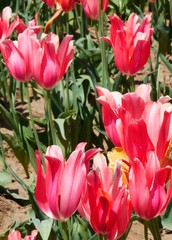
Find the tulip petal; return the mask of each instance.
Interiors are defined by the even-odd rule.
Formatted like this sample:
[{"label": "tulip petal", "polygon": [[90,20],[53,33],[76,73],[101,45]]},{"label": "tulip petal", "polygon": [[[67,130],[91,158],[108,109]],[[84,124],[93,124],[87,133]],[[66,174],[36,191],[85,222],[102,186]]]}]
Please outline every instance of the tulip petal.
[{"label": "tulip petal", "polygon": [[91,220],[90,222],[92,226],[95,231],[95,232],[100,233],[106,233],[106,223],[108,219],[109,210],[110,204],[108,200],[104,197],[100,197],[100,198],[97,205],[93,210],[91,213]]},{"label": "tulip petal", "polygon": [[117,67],[122,73],[126,73],[130,74],[129,69],[129,60],[130,62],[129,49],[127,47],[127,41],[126,43],[125,33],[121,31],[117,31],[116,39],[113,47],[114,51],[115,62]]},{"label": "tulip petal", "polygon": [[[146,173],[144,168],[140,160],[135,158],[132,162],[131,168],[129,174],[129,188],[131,200],[134,210],[138,213],[140,217],[144,219],[147,218],[145,209],[147,209],[149,202],[149,195],[150,197],[149,190],[147,184],[146,177]],[[141,178],[141,182],[140,184],[140,180]]]},{"label": "tulip petal", "polygon": [[70,155],[65,167],[62,177],[60,186],[61,192],[63,192],[60,197],[60,201],[59,205],[60,211],[64,219],[66,219],[76,211],[76,209],[79,203],[81,194],[83,190],[86,178],[87,170],[85,163],[82,159],[83,155],[83,149],[78,150],[77,148],[71,155]]},{"label": "tulip petal", "polygon": [[[146,63],[150,55],[150,42],[143,40],[138,40],[133,52],[133,53],[130,60],[129,66],[130,70],[129,70],[131,75],[133,75],[140,70],[141,70]],[[143,57],[140,57],[141,56]]]},{"label": "tulip petal", "polygon": [[6,63],[6,65],[10,73],[14,78],[23,82],[27,81],[28,79],[25,77],[27,76],[26,71],[27,73],[26,64],[23,56],[21,53],[14,44],[13,41],[9,40],[4,40],[2,44],[1,42],[1,51],[4,59]]},{"label": "tulip petal", "polygon": [[122,98],[122,105],[126,110],[127,111],[132,115],[132,118],[139,119],[141,117],[145,107],[145,103],[142,98],[141,98],[135,93],[129,93],[125,94]]},{"label": "tulip petal", "polygon": [[140,85],[136,87],[135,93],[143,99],[145,103],[149,101],[150,100],[151,86],[150,84],[140,84]]}]

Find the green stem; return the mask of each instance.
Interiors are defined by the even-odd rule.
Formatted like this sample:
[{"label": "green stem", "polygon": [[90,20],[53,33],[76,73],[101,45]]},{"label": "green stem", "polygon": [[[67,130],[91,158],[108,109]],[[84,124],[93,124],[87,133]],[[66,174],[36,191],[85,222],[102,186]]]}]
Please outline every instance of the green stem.
[{"label": "green stem", "polygon": [[157,98],[158,100],[160,96],[159,81],[159,72],[160,62],[159,49],[156,57],[156,86]]},{"label": "green stem", "polygon": [[47,106],[46,108],[47,114],[46,114],[48,118],[47,125],[49,131],[50,128],[51,138],[51,143],[49,140],[49,145],[54,144],[56,144],[56,137],[55,135],[56,131],[54,125],[52,116],[51,101],[51,94],[50,90],[46,90],[46,102]]},{"label": "green stem", "polygon": [[81,25],[79,19],[78,11],[77,7],[75,7],[74,12],[77,24],[79,29],[80,29],[81,35],[82,36],[83,36],[82,33],[81,29]]},{"label": "green stem", "polygon": [[71,233],[70,235],[71,231],[71,223],[69,218],[66,223],[67,223],[68,231],[68,236],[69,240],[73,240],[71,238]]},{"label": "green stem", "polygon": [[[30,98],[28,87],[28,83],[26,81],[25,85],[26,95],[28,106],[29,115],[31,124],[31,126],[33,130],[34,135],[38,150],[39,150],[42,162],[44,168],[45,170],[45,163],[43,157],[42,149],[41,148],[39,139],[36,128],[35,127],[34,121],[33,118],[31,103]],[[36,162],[34,167],[33,165],[34,169],[36,169]]]},{"label": "green stem", "polygon": [[[67,104],[65,107],[65,110],[68,111],[69,111],[70,107],[69,91],[69,69],[66,73],[66,78],[65,76],[66,84],[66,90]],[[69,15],[70,14],[66,13],[66,30],[69,35]]]},{"label": "green stem", "polygon": [[99,240],[106,240],[107,239],[106,235],[100,234],[99,235]]},{"label": "green stem", "polygon": [[[84,38],[86,37],[87,31],[87,23],[85,14],[83,9],[81,5],[80,7],[81,15],[81,23],[80,27],[81,37]],[[84,40],[84,45],[86,45],[85,41]]]},{"label": "green stem", "polygon": [[69,240],[69,236],[68,227],[66,222],[61,222],[62,230],[62,234],[63,240]]},{"label": "green stem", "polygon": [[67,34],[71,34],[69,32],[69,13],[66,13],[66,30]]},{"label": "green stem", "polygon": [[[108,88],[109,90],[109,79],[108,68],[106,56],[106,50],[105,43],[102,39],[100,42],[101,55],[102,63],[102,86]],[[104,36],[105,34],[104,27],[105,23],[104,18],[104,13],[102,9],[102,0],[99,0],[99,32],[100,36]]]},{"label": "green stem", "polygon": [[152,90],[151,91],[151,92],[150,96],[151,94],[151,99],[152,101],[156,101],[157,99],[156,83],[156,78],[154,72],[156,71],[153,71],[152,60],[151,62],[151,57],[149,57],[149,61],[150,71],[151,75],[150,73],[150,81]]},{"label": "green stem", "polygon": [[37,9],[37,1],[35,0],[33,0],[35,9]]},{"label": "green stem", "polygon": [[19,10],[19,0],[17,0],[16,2],[16,6],[15,11],[17,14]]},{"label": "green stem", "polygon": [[145,240],[148,240],[148,224],[147,220],[144,220],[144,234]]},{"label": "green stem", "polygon": [[157,220],[157,218],[153,218],[155,219],[151,219],[149,222],[149,226],[152,234],[154,238],[154,240],[161,240],[161,236],[159,226]]},{"label": "green stem", "polygon": [[66,81],[66,97],[67,101],[66,102],[65,111],[69,111],[70,109],[70,103],[69,88],[69,72],[67,71],[65,79]]},{"label": "green stem", "polygon": [[130,91],[133,92],[135,91],[135,87],[134,76],[129,76],[128,80],[130,85]]},{"label": "green stem", "polygon": [[0,132],[0,144],[1,158],[3,166],[4,169],[7,170],[7,167],[5,159],[5,152],[2,138],[1,131]]}]

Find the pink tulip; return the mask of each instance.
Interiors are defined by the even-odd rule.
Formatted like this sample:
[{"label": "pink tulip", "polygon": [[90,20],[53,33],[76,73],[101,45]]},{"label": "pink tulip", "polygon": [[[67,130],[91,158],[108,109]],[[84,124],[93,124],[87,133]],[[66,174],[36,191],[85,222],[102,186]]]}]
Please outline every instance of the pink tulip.
[{"label": "pink tulip", "polygon": [[[138,157],[139,158],[148,150],[154,150],[161,162],[163,159],[163,157],[168,148],[169,142],[172,137],[172,107],[167,103],[170,99],[168,96],[162,97],[156,102],[152,102],[149,97],[151,89],[149,85],[142,84],[138,87],[134,93],[128,93],[123,95],[117,92],[111,92],[106,89],[101,87],[97,87],[98,94],[99,96],[98,100],[102,105],[102,117],[105,129],[110,139],[115,146],[122,146],[130,158]],[[143,147],[141,148],[138,147],[139,151],[136,156],[137,147],[136,149],[135,144]]]},{"label": "pink tulip", "polygon": [[96,153],[100,151],[99,149],[91,149],[84,153],[84,150],[86,143],[79,143],[76,148],[71,154],[67,162],[64,160],[60,147],[54,145],[47,148],[47,151],[44,157],[45,158],[46,172],[44,174],[41,164],[40,155],[38,151],[36,152],[37,162],[37,171],[36,196],[36,200],[39,206],[44,213],[48,216],[57,219],[61,221],[65,221],[77,210],[81,195],[84,187],[89,166],[89,161]]},{"label": "pink tulip", "polygon": [[49,7],[53,8],[55,5],[55,1],[53,0],[42,0],[42,2],[45,2]]},{"label": "pink tulip", "polygon": [[116,126],[117,121],[119,118],[119,111],[118,111],[121,106],[121,104],[122,94],[118,92],[110,92],[110,91],[106,89],[101,87],[98,87],[96,88],[99,96],[98,100],[102,105],[102,118],[104,126],[104,127],[109,138],[115,146],[121,146],[121,145],[118,133]]},{"label": "pink tulip", "polygon": [[[137,86],[135,93],[133,93],[125,94],[124,96],[120,93],[116,91],[115,92],[111,92],[105,88],[99,87],[96,88],[99,96],[98,100],[102,105],[102,117],[104,125],[104,127],[110,139],[115,146],[121,146],[121,145],[116,125],[120,118],[120,114],[123,102],[125,106],[125,108],[132,108],[133,110],[133,114],[136,116],[140,117],[144,109],[145,103],[146,102],[151,99],[150,98],[150,93],[151,89],[150,85],[141,84],[138,88]],[[128,102],[124,100],[125,96],[131,99]]]},{"label": "pink tulip", "polygon": [[82,196],[79,208],[79,212],[82,216],[88,220],[94,231],[98,234],[106,235],[109,240],[118,239],[126,231],[128,224],[130,220],[131,210],[131,205],[130,201],[128,197],[128,192],[127,187],[123,185],[121,176],[122,176],[121,166],[122,165],[118,164],[114,174],[111,170],[107,165],[105,157],[101,154],[94,156],[94,161],[93,168],[90,172],[87,177],[87,181],[85,191]]},{"label": "pink tulip", "polygon": [[[42,27],[41,25],[38,25],[38,14],[39,13],[35,14],[35,18],[32,20],[28,22],[28,28],[33,30],[36,34],[37,35],[39,34]],[[20,19],[19,22],[18,27],[17,25],[16,29],[18,33],[18,34],[24,32],[22,31],[26,30],[27,26],[26,25],[22,19]]]},{"label": "pink tulip", "polygon": [[[130,160],[130,166],[128,183],[132,205],[136,213],[143,219],[149,220],[162,214],[165,210],[170,200],[172,192],[172,168],[166,165],[165,167],[161,168],[166,153],[169,145],[170,140],[172,137],[172,106],[164,101],[169,100],[169,97],[162,98],[157,102],[147,101],[143,109],[139,101],[135,98],[136,102],[132,101],[130,95],[126,93],[122,106],[123,106],[117,126],[119,138],[122,146]],[[141,110],[140,114],[137,115],[136,109]],[[166,190],[166,184],[169,179],[169,185]]]},{"label": "pink tulip", "polygon": [[36,54],[35,52],[32,56],[32,73],[33,77],[37,83],[41,86],[46,89],[50,89],[54,87],[56,83],[62,79],[74,57],[74,52],[73,39],[72,41],[73,36],[67,34],[59,46],[59,37],[51,32],[49,35],[40,40],[40,45],[36,50]]},{"label": "pink tulip", "polygon": [[33,53],[36,54],[39,47],[39,42],[36,35],[32,30],[26,29],[23,33],[19,34],[18,39],[18,41],[6,40],[3,41],[1,45],[1,50],[4,60],[9,71],[12,76],[16,79],[23,82],[29,81],[32,76],[31,67],[33,55]]},{"label": "pink tulip", "polygon": [[[134,106],[130,108],[125,107],[131,105],[133,101],[130,101],[129,95],[125,95],[125,101],[123,105],[123,109],[121,112],[120,118],[117,125],[118,133],[120,137],[120,141],[123,148],[131,161],[137,157],[141,162],[146,164],[147,154],[150,151],[154,151],[156,154],[160,162],[162,162],[169,145],[170,141],[172,137],[172,107],[170,104],[166,103],[148,101],[145,105],[142,112],[140,116],[136,117],[133,113]],[[137,100],[135,106],[135,111],[136,108],[141,110],[141,106]],[[138,108],[136,107],[138,102]]]},{"label": "pink tulip", "polygon": [[[88,17],[94,20],[95,19],[97,19],[99,14],[99,0],[93,0],[95,1],[89,0],[80,0],[80,1],[85,13],[87,16]],[[108,0],[103,0],[102,3],[102,10],[105,12],[107,8],[108,4]]]},{"label": "pink tulip", "polygon": [[24,238],[21,237],[21,233],[17,230],[13,230],[8,236],[8,240],[35,240],[38,233],[38,231],[37,230],[33,230],[30,236],[27,236]]},{"label": "pink tulip", "polygon": [[150,27],[151,15],[146,15],[143,19],[141,23],[138,22],[138,16],[134,13],[132,13],[129,18],[126,24],[116,15],[110,18],[111,23],[110,38],[102,38],[105,40],[112,46],[114,53],[115,62],[118,69],[123,73],[127,75],[133,75],[143,68],[149,57],[150,53],[150,45],[151,47],[150,41],[153,31]]},{"label": "pink tulip", "polygon": [[8,6],[9,7],[5,7],[2,12],[2,15],[0,19],[0,39],[3,40],[8,38],[14,30],[19,23],[19,17],[17,16],[15,16],[13,21],[10,25],[10,21],[12,17],[12,9]]},{"label": "pink tulip", "polygon": [[[129,174],[129,185],[128,183],[129,188],[132,205],[136,213],[143,219],[149,220],[154,218],[162,214],[165,210],[170,200],[172,193],[172,168],[168,167],[164,168],[160,168],[160,164],[158,159],[155,153],[150,151],[151,152],[147,152],[147,159],[146,164],[143,164],[141,160],[137,158],[133,159],[131,164],[131,168]],[[167,179],[171,180],[169,182],[168,188],[166,188]]]},{"label": "pink tulip", "polygon": [[76,3],[77,3],[77,0],[57,0],[58,4],[62,7],[63,11],[68,12],[74,8]]},{"label": "pink tulip", "polygon": [[60,5],[62,7],[63,11],[68,12],[74,8],[76,3],[77,3],[77,0],[41,0],[44,2],[50,7],[52,8],[56,8],[56,4],[58,6]]}]

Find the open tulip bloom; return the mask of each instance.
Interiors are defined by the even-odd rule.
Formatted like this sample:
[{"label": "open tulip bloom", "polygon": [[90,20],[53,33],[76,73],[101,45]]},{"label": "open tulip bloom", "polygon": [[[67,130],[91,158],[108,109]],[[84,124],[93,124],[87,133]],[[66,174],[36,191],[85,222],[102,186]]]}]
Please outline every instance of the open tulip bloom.
[{"label": "open tulip bloom", "polygon": [[116,15],[110,17],[111,25],[110,34],[110,38],[105,37],[101,38],[105,40],[113,47],[115,61],[117,68],[123,73],[127,75],[133,75],[143,68],[149,57],[150,53],[150,46],[151,46],[150,42],[153,30],[150,26],[151,15],[149,14],[144,17],[141,23],[138,22],[138,16],[134,13],[132,13],[129,18],[126,24]]},{"label": "open tulip bloom", "polygon": [[38,231],[37,230],[33,230],[30,236],[27,236],[24,238],[21,237],[21,233],[17,230],[13,230],[8,236],[8,240],[36,240],[36,235],[37,237]]},{"label": "open tulip bloom", "polygon": [[[38,14],[39,13],[35,14],[35,18],[32,20],[28,22],[28,28],[32,29],[36,34],[37,35],[39,34],[42,27],[41,25],[38,25]],[[23,20],[21,19],[20,18],[19,23],[16,28],[18,34],[23,32],[27,27]]]},{"label": "open tulip bloom", "polygon": [[3,41],[0,47],[5,62],[9,72],[14,78],[22,82],[25,82],[30,80],[32,76],[32,66],[31,68],[33,53],[35,54],[34,50],[39,48],[39,42],[36,35],[33,30],[29,29],[26,29],[26,30],[19,34],[18,37],[18,41],[6,40]]},{"label": "open tulip bloom", "polygon": [[[149,220],[161,215],[166,209],[171,197],[172,193],[172,167],[168,166],[161,168],[160,163],[158,158],[154,152],[150,151],[151,152],[147,152],[147,160],[143,164],[141,159],[137,158],[132,159],[131,164],[131,168],[129,172],[129,188],[132,205],[135,211],[142,219]],[[165,186],[169,180],[168,188]]]},{"label": "open tulip bloom", "polygon": [[65,221],[77,210],[83,190],[85,184],[86,178],[89,168],[89,162],[92,157],[100,151],[100,149],[91,149],[85,152],[84,153],[85,143],[81,143],[77,145],[76,149],[72,152],[67,161],[66,162],[63,156],[60,147],[54,145],[47,148],[47,151],[44,157],[45,159],[46,172],[44,173],[41,163],[40,155],[38,151],[36,152],[37,160],[37,180],[35,193],[37,202],[42,211],[48,216],[61,221]]},{"label": "open tulip bloom", "polygon": [[14,30],[19,23],[19,17],[17,16],[15,16],[13,21],[10,25],[10,20],[12,16],[12,9],[9,7],[7,7],[3,9],[1,18],[0,19],[0,40],[3,40],[8,38]]},{"label": "open tulip bloom", "polygon": [[128,224],[130,220],[131,211],[132,207],[129,198],[127,186],[123,185],[122,178],[121,164],[118,164],[116,168],[113,173],[107,165],[105,157],[101,154],[97,154],[94,158],[93,168],[88,175],[85,190],[85,192],[83,193],[79,208],[79,212],[84,218],[88,220],[94,231],[98,234],[106,235],[109,240],[118,239],[126,231]]},{"label": "open tulip bloom", "polygon": [[28,28],[18,35],[18,41],[4,40],[1,45],[1,50],[4,60],[9,71],[14,78],[20,81],[24,82],[29,81],[32,77],[41,86],[46,89],[50,89],[54,87],[57,82],[60,81],[66,72],[72,60],[74,55],[73,36],[67,34],[60,45],[59,42],[59,37],[52,33],[45,35],[39,41],[33,29]]},{"label": "open tulip bloom", "polygon": [[[168,96],[162,97],[156,102],[150,101],[150,93],[151,89],[150,85],[142,84],[137,87],[134,93],[127,93],[123,95],[118,92],[111,92],[106,89],[101,87],[97,87],[97,91],[99,96],[98,100],[102,105],[102,117],[105,129],[110,139],[115,146],[122,146],[125,150],[128,156],[135,157],[134,152],[132,156],[131,155],[132,151],[131,150],[132,146],[131,144],[137,137],[137,141],[142,146],[146,139],[150,146],[149,150],[156,151],[159,159],[162,160],[167,150],[170,140],[172,137],[171,127],[172,109],[171,104],[168,103],[170,99]],[[131,122],[137,121],[141,124],[138,128],[138,122],[132,130],[129,130],[129,119]],[[130,136],[130,146],[126,147],[126,136]],[[133,151],[135,146],[133,143]],[[154,124],[156,120],[156,125]]]},{"label": "open tulip bloom", "polygon": [[60,5],[62,7],[63,11],[68,12],[73,9],[77,1],[78,0],[41,0],[46,3],[49,7],[54,8],[56,4]]},{"label": "open tulip bloom", "polygon": [[[98,19],[99,13],[99,0],[80,0],[80,1],[85,13],[87,16],[88,17],[94,20],[97,19]],[[107,8],[108,4],[108,0],[103,0],[102,3],[102,10],[105,12]]]},{"label": "open tulip bloom", "polygon": [[[168,149],[169,144],[172,137],[172,106],[167,102],[171,99],[168,96],[160,98],[157,102],[152,102],[149,98],[145,90],[147,90],[150,94],[150,87],[147,85],[141,85],[137,88],[135,93],[129,93],[122,95],[116,92],[110,92],[106,89],[101,88],[97,88],[99,96],[98,100],[102,105],[102,111],[105,128],[114,144],[118,138],[120,144],[123,148],[129,158],[130,163],[129,178],[128,183],[132,205],[135,211],[144,219],[148,220],[160,215],[166,208],[169,202],[172,192],[172,168],[168,165],[163,164],[164,157]],[[166,189],[166,184],[169,179],[170,183],[168,189]],[[165,167],[161,167],[162,164]]]},{"label": "open tulip bloom", "polygon": [[50,89],[54,87],[56,83],[60,81],[66,72],[69,66],[73,59],[74,55],[73,36],[71,35],[66,35],[60,45],[59,41],[59,37],[55,34],[51,33],[50,34],[43,37],[40,41],[38,48],[33,49],[34,55],[33,53],[32,62],[32,73],[33,77],[37,83],[41,86],[46,89]]}]

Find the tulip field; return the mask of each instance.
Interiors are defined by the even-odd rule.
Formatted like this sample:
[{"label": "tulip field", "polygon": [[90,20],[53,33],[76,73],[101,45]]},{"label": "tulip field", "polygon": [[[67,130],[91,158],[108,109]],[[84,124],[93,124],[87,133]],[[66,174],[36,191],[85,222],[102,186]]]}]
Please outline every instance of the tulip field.
[{"label": "tulip field", "polygon": [[[0,240],[133,240],[168,240],[172,239],[172,0],[166,0],[14,0],[1,0],[0,5],[0,165]],[[15,216],[10,210],[11,203],[15,204]]]}]

